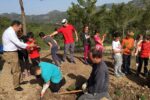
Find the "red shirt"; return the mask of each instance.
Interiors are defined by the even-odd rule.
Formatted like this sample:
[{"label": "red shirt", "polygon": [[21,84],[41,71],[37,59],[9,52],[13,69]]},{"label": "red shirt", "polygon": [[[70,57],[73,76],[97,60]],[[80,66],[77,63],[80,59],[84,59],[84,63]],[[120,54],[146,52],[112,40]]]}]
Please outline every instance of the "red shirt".
[{"label": "red shirt", "polygon": [[145,58],[149,58],[150,54],[150,42],[142,42],[141,44],[141,48],[140,57]]},{"label": "red shirt", "polygon": [[67,26],[63,26],[58,29],[57,31],[58,33],[62,33],[64,37],[64,42],[65,44],[69,44],[74,42],[73,33],[75,30],[75,29],[72,25],[68,24]]},{"label": "red shirt", "polygon": [[[32,59],[40,57],[39,51],[37,47],[32,47],[34,48],[27,48],[29,51],[29,57]],[[27,44],[31,44],[33,42],[28,41]]]}]

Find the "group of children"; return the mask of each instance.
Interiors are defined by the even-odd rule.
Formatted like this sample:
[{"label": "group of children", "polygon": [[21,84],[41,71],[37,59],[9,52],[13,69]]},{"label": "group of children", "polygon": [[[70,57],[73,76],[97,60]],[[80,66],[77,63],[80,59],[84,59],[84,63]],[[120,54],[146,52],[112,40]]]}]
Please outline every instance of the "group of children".
[{"label": "group of children", "polygon": [[[137,56],[136,57],[136,65],[137,69],[136,74],[138,77],[139,75],[140,74],[143,62],[144,62],[144,75],[147,76],[148,76],[148,67],[147,69],[148,64],[148,60],[150,56],[150,35],[144,35],[144,36],[141,34],[137,35],[137,37],[135,41],[133,38],[134,34],[131,30],[131,32],[128,32],[125,38],[122,39],[122,43],[120,43],[120,34],[119,32],[115,32],[113,36],[114,38],[113,42],[112,43],[113,56],[115,64],[114,65],[114,70],[115,74],[117,77],[126,75],[131,74],[131,69],[130,71],[131,63],[130,65],[131,61],[131,55]],[[123,57],[123,61],[122,59]],[[122,71],[123,69],[123,73]]]}]

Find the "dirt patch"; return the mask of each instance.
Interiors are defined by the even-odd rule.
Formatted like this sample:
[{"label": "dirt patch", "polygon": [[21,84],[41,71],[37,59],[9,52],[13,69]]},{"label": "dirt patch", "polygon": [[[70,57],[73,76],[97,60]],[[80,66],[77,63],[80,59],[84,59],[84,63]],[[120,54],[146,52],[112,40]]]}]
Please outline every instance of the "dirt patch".
[{"label": "dirt patch", "polygon": [[[138,77],[135,76],[135,64],[133,59],[132,62],[132,74],[128,76],[120,77],[122,78],[117,78],[114,76],[113,65],[113,61],[110,54],[109,56],[105,56],[104,59],[106,62],[109,68],[110,81],[109,90],[110,95],[112,99],[113,100],[150,100],[150,94],[149,96],[150,91],[149,86],[150,79],[148,79],[142,76]],[[91,67],[89,65],[85,65],[83,62],[83,54],[79,53],[77,53],[76,52],[75,57],[76,64],[72,64],[67,61],[63,63],[62,62],[61,68],[63,75],[66,80],[66,84],[62,87],[60,91],[66,91],[66,88],[71,85],[74,84],[77,88],[81,87],[82,83],[84,83],[87,79],[88,78],[91,71]],[[0,100],[40,100],[40,92],[42,87],[38,85],[39,84],[35,81],[35,77],[33,76],[31,76],[25,79],[24,78],[25,84],[21,84],[24,89],[24,91],[20,92],[13,91],[13,90],[9,92],[5,92],[4,90],[0,88]],[[59,95],[51,93],[50,89],[49,91],[48,89],[45,95],[42,100],[77,100],[75,99],[79,96],[74,94],[64,95]],[[41,53],[41,57],[42,61],[46,61],[51,62],[51,56],[49,53],[49,51],[42,51]],[[61,58],[61,56],[62,52],[59,52]],[[37,88],[38,86],[38,90]]]}]

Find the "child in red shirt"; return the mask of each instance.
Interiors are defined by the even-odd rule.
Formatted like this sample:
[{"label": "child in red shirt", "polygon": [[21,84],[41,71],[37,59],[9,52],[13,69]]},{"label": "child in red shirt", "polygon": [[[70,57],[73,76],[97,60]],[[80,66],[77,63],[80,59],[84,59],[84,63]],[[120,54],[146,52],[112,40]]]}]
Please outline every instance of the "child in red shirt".
[{"label": "child in red shirt", "polygon": [[[39,51],[40,47],[38,46],[34,46],[36,47],[28,48],[29,56],[29,57],[31,60],[33,67],[38,65],[38,64],[40,61],[40,56]],[[27,44],[35,43],[36,44],[34,37],[34,34],[31,32],[30,31],[27,35],[28,39]]]},{"label": "child in red shirt", "polygon": [[140,48],[140,55],[139,62],[139,66],[138,66],[136,75],[139,76],[139,74],[140,74],[143,62],[144,62],[144,74],[147,78],[148,74],[148,68],[147,70],[148,62],[148,61],[150,57],[150,35],[145,35],[143,38],[143,40],[140,45],[139,50]]},{"label": "child in red shirt", "polygon": [[95,44],[95,49],[98,50],[102,50],[103,51],[104,50],[103,43],[106,36],[106,34],[103,35],[101,40],[101,37],[100,39],[99,32],[96,30],[95,32],[94,39],[96,46]]}]

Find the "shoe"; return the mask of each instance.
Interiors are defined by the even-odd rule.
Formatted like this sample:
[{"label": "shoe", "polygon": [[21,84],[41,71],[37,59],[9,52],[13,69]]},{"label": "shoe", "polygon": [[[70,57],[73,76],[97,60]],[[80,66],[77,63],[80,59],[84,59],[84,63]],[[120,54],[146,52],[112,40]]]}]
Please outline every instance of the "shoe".
[{"label": "shoe", "polygon": [[84,64],[88,65],[89,64],[87,60],[86,61],[85,59]]},{"label": "shoe", "polygon": [[76,62],[74,61],[72,61],[70,62],[76,64]]},{"label": "shoe", "polygon": [[116,77],[120,77],[120,75],[119,74],[115,74]]},{"label": "shoe", "polygon": [[65,59],[62,59],[62,62],[65,62]]},{"label": "shoe", "polygon": [[121,72],[119,73],[121,76],[125,76],[125,74]]},{"label": "shoe", "polygon": [[148,77],[148,73],[144,73],[144,76],[147,77]]},{"label": "shoe", "polygon": [[20,87],[17,87],[13,90],[19,91],[23,91],[23,88],[19,86]]}]

